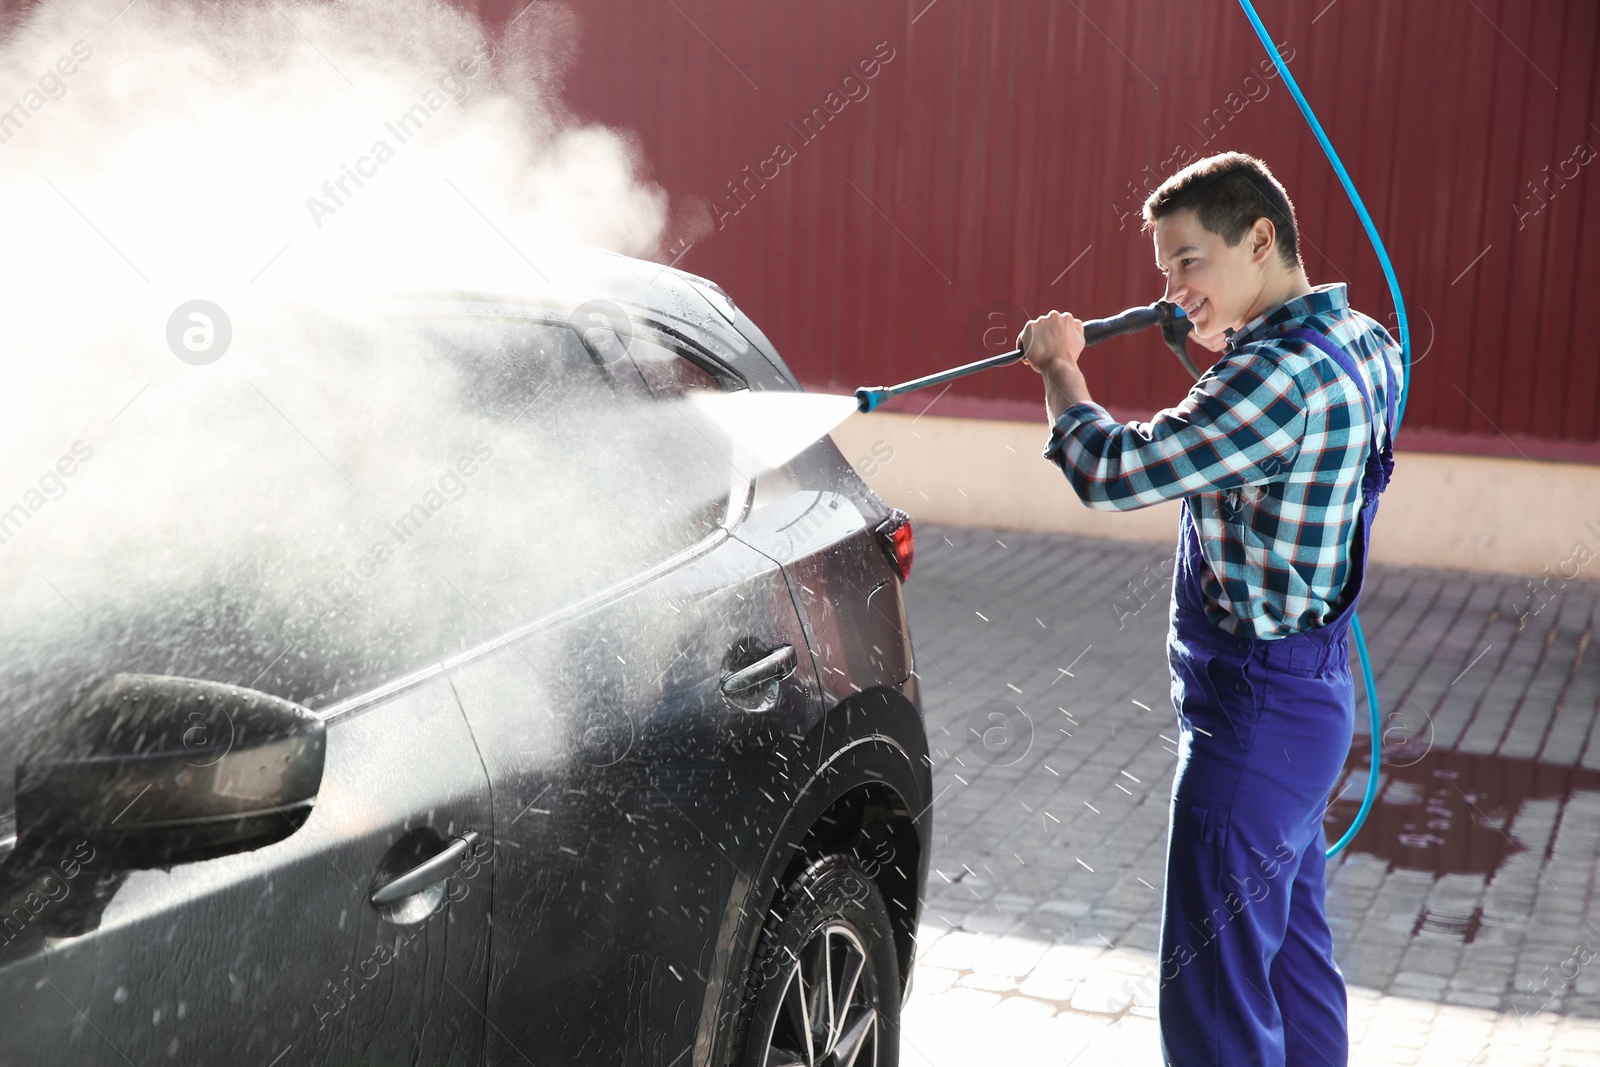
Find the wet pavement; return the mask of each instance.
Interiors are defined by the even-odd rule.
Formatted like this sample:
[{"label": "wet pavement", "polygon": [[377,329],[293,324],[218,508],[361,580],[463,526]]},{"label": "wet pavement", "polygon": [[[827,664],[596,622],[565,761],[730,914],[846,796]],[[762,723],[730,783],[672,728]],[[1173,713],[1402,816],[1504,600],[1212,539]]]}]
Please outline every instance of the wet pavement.
[{"label": "wet pavement", "polygon": [[[906,1009],[902,1057],[906,1066],[1160,1064],[1154,1008],[1168,798],[1177,756],[1164,647],[1171,553],[1151,545],[918,524],[916,565],[906,589],[935,763],[935,849],[912,998]],[[1361,611],[1379,688],[1384,762],[1373,812],[1349,848],[1329,864],[1328,911],[1350,997],[1352,1064],[1600,1065],[1600,910],[1591,905],[1600,850],[1600,646],[1600,584],[1571,582],[1555,593],[1537,592],[1523,579],[1374,566]],[[1351,824],[1366,787],[1371,735],[1357,668],[1357,735],[1325,823],[1330,843]]]}]

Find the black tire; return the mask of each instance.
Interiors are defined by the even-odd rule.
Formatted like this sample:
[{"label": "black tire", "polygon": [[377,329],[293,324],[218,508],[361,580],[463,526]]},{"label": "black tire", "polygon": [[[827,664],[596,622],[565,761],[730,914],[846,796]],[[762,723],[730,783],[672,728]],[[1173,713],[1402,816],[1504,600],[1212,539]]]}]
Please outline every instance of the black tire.
[{"label": "black tire", "polygon": [[788,885],[762,931],[747,980],[732,1062],[740,1067],[897,1067],[900,1006],[899,968],[891,922],[879,889],[852,856],[838,852],[813,861]]}]

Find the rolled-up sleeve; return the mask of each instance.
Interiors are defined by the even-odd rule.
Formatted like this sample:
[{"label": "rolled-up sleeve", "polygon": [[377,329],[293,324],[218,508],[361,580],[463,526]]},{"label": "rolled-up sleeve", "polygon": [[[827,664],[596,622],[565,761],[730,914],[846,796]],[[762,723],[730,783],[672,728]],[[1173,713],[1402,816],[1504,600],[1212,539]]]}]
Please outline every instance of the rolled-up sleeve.
[{"label": "rolled-up sleeve", "polygon": [[1270,352],[1245,350],[1219,361],[1198,381],[1179,405],[1159,411],[1149,422],[1117,423],[1100,404],[1079,402],[1060,414],[1043,455],[1062,469],[1078,496],[1090,507],[1102,510],[1130,510],[1193,494],[1282,479],[1297,456],[1306,427],[1306,398],[1296,378],[1282,369]]}]

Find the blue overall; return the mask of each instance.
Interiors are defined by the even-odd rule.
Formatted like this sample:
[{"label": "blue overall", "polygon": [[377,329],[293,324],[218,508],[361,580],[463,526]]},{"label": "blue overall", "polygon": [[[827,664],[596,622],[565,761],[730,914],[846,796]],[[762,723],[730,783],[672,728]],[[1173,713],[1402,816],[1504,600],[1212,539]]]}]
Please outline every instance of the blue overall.
[{"label": "blue overall", "polygon": [[[1342,604],[1326,625],[1269,641],[1226,632],[1207,619],[1200,580],[1207,565],[1188,500],[1183,505],[1167,646],[1180,732],[1179,758],[1171,803],[1160,961],[1159,1016],[1164,1060],[1179,1067],[1244,1067],[1250,1065],[1347,1067],[1346,993],[1324,911],[1325,840],[1321,821],[1351,742],[1355,708],[1346,634],[1362,590],[1370,526],[1392,465],[1391,449],[1379,448],[1375,420],[1365,465],[1362,510],[1351,543]],[[1370,415],[1375,415],[1368,389],[1350,356],[1318,332],[1303,328],[1281,335],[1313,345],[1334,359],[1358,388]],[[1393,428],[1395,381],[1386,359],[1388,426]]]}]

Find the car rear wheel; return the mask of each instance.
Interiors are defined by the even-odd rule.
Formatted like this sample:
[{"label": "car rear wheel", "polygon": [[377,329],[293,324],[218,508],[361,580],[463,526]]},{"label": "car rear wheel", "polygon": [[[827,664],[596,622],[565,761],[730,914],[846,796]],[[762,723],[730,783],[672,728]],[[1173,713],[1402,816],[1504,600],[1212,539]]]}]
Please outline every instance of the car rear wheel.
[{"label": "car rear wheel", "polygon": [[741,1024],[742,1048],[734,1062],[743,1067],[895,1067],[898,1061],[899,977],[892,927],[881,893],[852,856],[834,853],[814,861],[790,883],[762,933],[747,985]]}]

